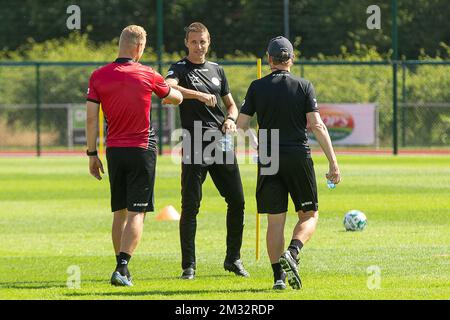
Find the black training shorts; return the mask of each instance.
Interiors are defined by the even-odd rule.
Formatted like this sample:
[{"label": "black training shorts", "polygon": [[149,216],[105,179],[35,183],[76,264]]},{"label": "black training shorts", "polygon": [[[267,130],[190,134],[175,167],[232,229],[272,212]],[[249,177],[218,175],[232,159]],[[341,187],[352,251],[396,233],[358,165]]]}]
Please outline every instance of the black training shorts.
[{"label": "black training shorts", "polygon": [[156,158],[156,151],[130,147],[112,147],[106,149],[106,154],[108,166],[108,173],[110,182],[111,198],[111,208],[113,212],[126,208],[128,211],[139,212],[145,212],[154,211],[154,191]]},{"label": "black training shorts", "polygon": [[313,161],[310,154],[300,153],[279,153],[279,171],[274,175],[261,175],[260,164],[258,170],[258,177],[256,194],[258,213],[268,213],[275,214],[287,212],[288,208],[288,194],[294,202],[296,212],[301,211],[318,211],[318,203],[317,188]]}]

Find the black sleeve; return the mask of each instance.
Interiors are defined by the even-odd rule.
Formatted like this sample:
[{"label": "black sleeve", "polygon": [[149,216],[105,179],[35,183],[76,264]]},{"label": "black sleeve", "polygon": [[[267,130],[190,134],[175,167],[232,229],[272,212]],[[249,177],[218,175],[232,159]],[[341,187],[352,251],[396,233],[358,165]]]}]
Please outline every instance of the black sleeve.
[{"label": "black sleeve", "polygon": [[306,113],[313,112],[318,112],[319,110],[316,97],[315,91],[313,86],[312,83],[308,82],[306,89],[306,107],[305,109]]},{"label": "black sleeve", "polygon": [[220,96],[223,97],[229,94],[230,92],[230,90],[228,82],[224,71],[222,67],[220,67],[219,72],[220,70],[221,78],[221,91]]},{"label": "black sleeve", "polygon": [[245,98],[242,104],[242,106],[240,112],[241,113],[251,116],[253,116],[256,111],[256,108],[253,101],[253,90],[254,84],[253,81],[247,91]]},{"label": "black sleeve", "polygon": [[179,83],[181,78],[182,80],[182,68],[180,68],[180,65],[174,64],[172,64],[165,77],[165,79],[176,79]]}]

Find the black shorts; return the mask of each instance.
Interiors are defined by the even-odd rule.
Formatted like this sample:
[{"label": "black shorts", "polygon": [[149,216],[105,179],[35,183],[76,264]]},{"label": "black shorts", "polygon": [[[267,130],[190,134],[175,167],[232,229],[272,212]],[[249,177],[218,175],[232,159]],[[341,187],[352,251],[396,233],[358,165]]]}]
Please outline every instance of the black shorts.
[{"label": "black shorts", "polygon": [[288,194],[294,203],[296,212],[301,211],[318,211],[318,203],[317,188],[313,161],[309,154],[301,153],[280,153],[279,170],[275,175],[260,175],[260,164],[258,170],[258,177],[256,194],[258,213],[270,213],[274,214],[287,212],[288,208]]},{"label": "black shorts", "polygon": [[112,147],[107,149],[106,153],[111,194],[111,208],[112,212],[124,209],[135,212],[143,212],[154,211],[154,191],[156,158],[156,151],[143,149],[143,148]]}]

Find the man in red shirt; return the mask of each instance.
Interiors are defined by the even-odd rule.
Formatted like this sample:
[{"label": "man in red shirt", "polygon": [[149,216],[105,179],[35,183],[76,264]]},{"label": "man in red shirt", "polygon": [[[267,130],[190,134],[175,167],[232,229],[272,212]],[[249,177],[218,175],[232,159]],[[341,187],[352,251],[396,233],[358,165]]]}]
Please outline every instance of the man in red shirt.
[{"label": "man in red shirt", "polygon": [[107,122],[106,153],[111,194],[111,207],[114,214],[112,229],[112,239],[116,255],[117,265],[111,279],[111,284],[118,286],[132,286],[128,265],[132,255],[141,238],[145,213],[154,210],[153,204],[156,157],[156,136],[150,122],[151,96],[153,92],[166,103],[178,105],[183,99],[180,92],[169,87],[162,76],[151,68],[138,63],[143,53],[146,42],[146,32],[142,27],[131,25],[122,30],[119,43],[119,58],[112,63],[95,70],[90,77],[87,99],[87,116],[86,129],[90,174],[101,180],[100,172],[104,173],[102,162],[97,156],[96,145],[98,134],[98,119],[100,102]]}]

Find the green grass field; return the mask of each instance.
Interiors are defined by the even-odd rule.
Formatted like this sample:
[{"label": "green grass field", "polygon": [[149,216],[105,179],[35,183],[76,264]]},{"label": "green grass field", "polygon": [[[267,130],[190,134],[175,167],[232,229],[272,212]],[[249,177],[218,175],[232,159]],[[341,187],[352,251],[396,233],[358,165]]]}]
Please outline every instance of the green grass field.
[{"label": "green grass field", "polygon": [[[115,259],[110,238],[111,214],[109,210],[109,188],[107,177],[100,182],[88,175],[87,159],[75,157],[0,158],[0,299],[309,299],[450,299],[450,158],[433,156],[408,157],[374,156],[339,156],[344,181],[334,191],[327,190],[324,177],[327,168],[325,157],[314,156],[319,188],[320,220],[317,232],[301,253],[301,274],[304,288],[298,292],[289,288],[283,292],[272,292],[272,274],[265,247],[266,217],[261,216],[261,260],[255,261],[255,205],[254,194],[256,175],[254,165],[240,165],[246,197],[246,222],[242,253],[244,263],[251,275],[250,279],[242,279],[224,271],[222,265],[225,254],[225,204],[209,178],[205,182],[202,206],[198,219],[197,244],[197,278],[193,281],[183,281],[176,278],[180,275],[180,250],[177,221],[156,221],[153,213],[147,216],[143,238],[130,264],[135,284],[133,288],[118,288],[109,286],[109,277],[115,266]],[[156,189],[156,211],[171,203],[180,211],[180,166],[173,164],[169,157],[160,157],[158,161]],[[350,208],[364,211],[368,218],[368,226],[364,232],[345,232],[342,223],[343,216]],[[67,271],[70,266],[78,266],[81,271],[81,288],[69,289],[66,284],[70,275]],[[370,290],[367,285],[373,280],[366,270],[371,266],[378,266],[381,272],[380,289]],[[291,205],[287,223],[286,238],[288,242],[296,218]]]}]

